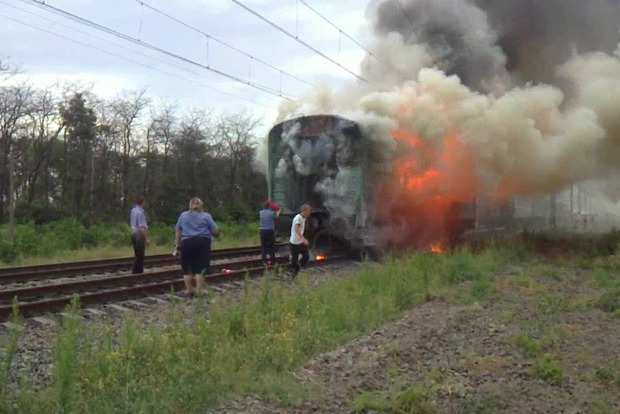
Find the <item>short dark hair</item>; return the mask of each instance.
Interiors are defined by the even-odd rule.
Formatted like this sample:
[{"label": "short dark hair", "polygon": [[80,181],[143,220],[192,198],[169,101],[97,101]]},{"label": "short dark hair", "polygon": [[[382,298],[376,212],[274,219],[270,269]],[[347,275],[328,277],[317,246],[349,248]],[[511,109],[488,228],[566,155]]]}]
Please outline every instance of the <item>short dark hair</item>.
[{"label": "short dark hair", "polygon": [[138,195],[136,198],[136,204],[138,205],[142,205],[145,201],[145,197],[141,195]]},{"label": "short dark hair", "polygon": [[270,200],[266,200],[262,205],[264,209],[268,209],[271,208],[271,204]]}]

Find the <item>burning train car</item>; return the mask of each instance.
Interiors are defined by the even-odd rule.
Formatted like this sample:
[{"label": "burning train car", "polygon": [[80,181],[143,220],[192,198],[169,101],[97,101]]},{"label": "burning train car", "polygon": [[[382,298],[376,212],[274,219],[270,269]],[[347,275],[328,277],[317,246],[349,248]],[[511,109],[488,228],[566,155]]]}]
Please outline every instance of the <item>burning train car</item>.
[{"label": "burning train car", "polygon": [[481,222],[477,197],[452,197],[441,192],[421,197],[415,190],[420,183],[418,178],[404,177],[398,163],[380,173],[372,164],[372,147],[356,122],[335,115],[315,115],[295,118],[275,125],[268,135],[268,196],[279,204],[282,209],[276,232],[283,236],[288,235],[292,219],[302,204],[309,203],[314,210],[306,226],[306,233],[316,254],[331,250],[336,246],[374,254],[379,250],[390,247],[427,248],[440,245],[450,247],[457,243],[463,234]]},{"label": "burning train car", "polygon": [[317,254],[330,250],[335,246],[344,246],[359,250],[372,248],[375,244],[369,234],[368,199],[367,151],[359,125],[352,121],[334,115],[318,115],[294,118],[276,125],[271,129],[268,138],[268,196],[281,206],[281,214],[277,224],[276,233],[288,236],[292,219],[302,204],[310,204],[314,210],[306,225],[306,234],[311,243],[311,247]]}]

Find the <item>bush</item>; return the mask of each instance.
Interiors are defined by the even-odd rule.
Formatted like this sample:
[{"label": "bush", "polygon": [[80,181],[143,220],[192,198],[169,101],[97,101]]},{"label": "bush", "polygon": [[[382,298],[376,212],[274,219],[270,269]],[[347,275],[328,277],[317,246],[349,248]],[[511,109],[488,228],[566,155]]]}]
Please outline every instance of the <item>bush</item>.
[{"label": "bush", "polygon": [[216,221],[239,223],[246,223],[258,220],[258,210],[252,209],[246,205],[240,204],[236,204],[232,206],[222,206],[217,208],[212,211],[212,215]]},{"label": "bush", "polygon": [[0,262],[8,264],[14,264],[19,257],[19,253],[17,245],[9,242],[3,238],[0,242]]}]

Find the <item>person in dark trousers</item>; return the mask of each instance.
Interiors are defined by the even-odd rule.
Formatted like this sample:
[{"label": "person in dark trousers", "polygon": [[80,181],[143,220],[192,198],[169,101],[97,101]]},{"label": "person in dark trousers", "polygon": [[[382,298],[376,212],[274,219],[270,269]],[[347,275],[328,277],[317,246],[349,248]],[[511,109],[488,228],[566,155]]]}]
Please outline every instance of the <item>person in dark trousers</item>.
[{"label": "person in dark trousers", "polygon": [[[262,252],[261,260],[264,265],[275,265],[275,244],[276,240],[275,235],[275,219],[280,215],[280,209],[276,202],[268,200],[263,203],[263,208],[259,212],[259,233]],[[267,262],[267,254],[270,258],[270,262]]]},{"label": "person in dark trousers", "polygon": [[[309,241],[304,237],[304,233],[306,220],[311,214],[311,207],[307,204],[303,204],[300,209],[300,213],[295,216],[292,222],[291,229],[290,243],[291,255],[291,261],[290,265],[292,277],[296,277],[301,267],[305,266],[309,259],[309,250],[308,252]],[[299,256],[301,254],[302,258],[299,261]]]},{"label": "person in dark trousers", "polygon": [[136,203],[130,213],[131,240],[134,250],[134,259],[132,269],[132,274],[142,274],[144,271],[144,261],[146,245],[150,242],[147,233],[148,228],[146,216],[144,209],[146,206],[146,199],[142,196],[138,196],[136,199]]},{"label": "person in dark trousers", "polygon": [[219,236],[219,230],[211,215],[203,210],[203,203],[200,198],[195,197],[190,200],[188,211],[183,212],[179,217],[175,227],[177,249],[180,247],[181,265],[184,275],[184,283],[186,288],[186,292],[189,296],[193,296],[193,291],[192,282],[195,275],[196,280],[196,291],[201,294],[204,284],[204,275],[210,274],[212,236]]}]

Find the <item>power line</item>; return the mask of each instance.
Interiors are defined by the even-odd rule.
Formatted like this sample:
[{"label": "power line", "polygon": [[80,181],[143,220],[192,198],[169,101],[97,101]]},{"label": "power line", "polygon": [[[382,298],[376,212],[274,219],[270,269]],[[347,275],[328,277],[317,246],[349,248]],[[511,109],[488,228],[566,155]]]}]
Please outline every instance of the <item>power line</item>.
[{"label": "power line", "polygon": [[[128,50],[132,53],[136,53],[159,62],[169,65],[190,73],[207,79],[226,84],[224,81],[205,77],[204,74],[196,72],[187,68],[137,50],[129,49],[127,47],[104,38],[62,23],[48,18],[28,10],[9,4],[4,1],[0,0],[1,3],[20,11],[50,22],[68,29],[105,42],[123,49]],[[219,89],[211,88],[212,90],[220,91]],[[224,93],[230,93],[221,91]]]},{"label": "power line", "polygon": [[406,11],[401,1],[402,0],[396,0],[396,1],[400,7],[401,10],[403,14],[407,19],[411,25],[413,33],[414,31],[415,33],[415,26],[414,22],[407,12]]},{"label": "power line", "polygon": [[219,75],[262,91],[286,99],[291,100],[290,96],[285,96],[281,92],[267,86],[244,80],[238,77],[192,60],[156,46],[139,40],[130,36],[91,21],[45,3],[41,0],[19,0],[23,2],[32,4],[42,9],[46,10],[82,24],[104,32],[114,36],[176,59],[180,60],[191,65],[213,72]]},{"label": "power line", "polygon": [[85,43],[42,28],[19,20],[11,17],[0,14],[0,18],[6,19],[25,26],[63,39],[98,51],[105,54],[151,69],[156,71],[203,87],[207,89],[211,90],[256,104],[271,109],[277,109],[272,107],[239,95],[217,89],[207,85],[164,70],[162,70],[148,64],[134,60],[125,56],[120,55],[98,47],[94,45]]},{"label": "power line", "polygon": [[297,0],[300,2],[333,27],[339,31],[339,33],[343,35],[353,42],[358,46],[368,53],[368,54],[376,59],[381,62],[381,61],[378,57],[359,42],[356,39],[349,35],[328,19],[311,6],[304,0]]},{"label": "power line", "polygon": [[274,66],[239,49],[197,28],[167,13],[147,4],[141,0],[133,0],[142,6],[147,8],[194,31],[203,35],[206,37],[235,51],[280,73],[280,74],[284,74],[298,81],[310,86],[316,86],[311,83],[299,77]]},{"label": "power line", "polygon": [[344,66],[309,44],[291,33],[285,29],[281,27],[264,17],[264,16],[248,7],[237,0],[231,0],[236,4],[257,17],[270,25],[284,34],[298,42],[319,55],[333,63],[342,69],[346,71],[362,81],[369,82],[359,75],[353,72]]}]

